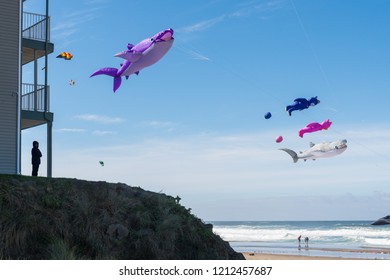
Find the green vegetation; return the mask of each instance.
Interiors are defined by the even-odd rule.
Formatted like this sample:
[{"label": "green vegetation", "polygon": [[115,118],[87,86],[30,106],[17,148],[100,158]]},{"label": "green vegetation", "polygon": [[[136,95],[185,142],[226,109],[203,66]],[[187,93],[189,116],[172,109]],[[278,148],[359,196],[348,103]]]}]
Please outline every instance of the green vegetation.
[{"label": "green vegetation", "polygon": [[190,209],[187,209],[179,204],[180,198],[143,190],[138,187],[132,187],[119,183],[93,182],[74,179],[30,177],[11,175],[0,175],[0,259],[114,259],[228,259],[243,259],[242,255],[236,252],[223,240],[212,232],[212,227],[207,225],[190,213]]}]

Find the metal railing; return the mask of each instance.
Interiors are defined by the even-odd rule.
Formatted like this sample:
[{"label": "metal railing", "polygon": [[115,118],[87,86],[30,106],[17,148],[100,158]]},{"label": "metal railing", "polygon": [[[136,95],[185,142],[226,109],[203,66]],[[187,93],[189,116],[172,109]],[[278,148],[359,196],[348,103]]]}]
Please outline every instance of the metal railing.
[{"label": "metal railing", "polygon": [[[27,84],[23,83],[22,86],[22,95],[21,106],[22,110],[46,112],[50,112],[50,88],[51,87],[47,86],[47,100],[45,97],[45,86],[43,85],[37,85],[31,84]],[[47,101],[47,106],[45,106],[45,101]]]},{"label": "metal railing", "polygon": [[[46,16],[44,15],[37,14],[25,12],[23,14],[23,30],[22,34],[23,38],[35,39],[36,40],[45,41],[46,39],[46,24],[48,24],[48,30],[50,30],[50,17],[46,18]],[[48,41],[50,41],[50,32],[48,32]]]}]

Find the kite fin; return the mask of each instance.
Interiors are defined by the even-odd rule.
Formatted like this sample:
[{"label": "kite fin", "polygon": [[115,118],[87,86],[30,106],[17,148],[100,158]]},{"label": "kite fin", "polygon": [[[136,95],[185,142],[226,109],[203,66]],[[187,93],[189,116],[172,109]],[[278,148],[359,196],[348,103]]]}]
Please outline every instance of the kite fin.
[{"label": "kite fin", "polygon": [[292,150],[288,149],[278,149],[286,152],[293,158],[294,163],[296,163],[298,161],[298,157],[297,153]]},{"label": "kite fin", "polygon": [[141,52],[128,51],[124,51],[119,53],[118,53],[113,56],[115,57],[119,57],[131,62],[135,62],[141,58],[142,54]]},{"label": "kite fin", "polygon": [[94,72],[90,77],[92,77],[98,75],[104,75],[102,74],[107,75],[113,77],[117,76],[117,73],[118,69],[116,68],[106,67],[108,68],[102,68]]},{"label": "kite fin", "polygon": [[113,89],[114,92],[120,87],[121,83],[121,77],[117,75],[118,70],[119,69],[107,67],[109,68],[102,68],[94,72],[90,77],[92,77],[98,75],[106,75],[110,76],[114,78]]},{"label": "kite fin", "polygon": [[113,90],[114,92],[120,87],[121,83],[121,78],[120,76],[118,77],[114,77]]}]

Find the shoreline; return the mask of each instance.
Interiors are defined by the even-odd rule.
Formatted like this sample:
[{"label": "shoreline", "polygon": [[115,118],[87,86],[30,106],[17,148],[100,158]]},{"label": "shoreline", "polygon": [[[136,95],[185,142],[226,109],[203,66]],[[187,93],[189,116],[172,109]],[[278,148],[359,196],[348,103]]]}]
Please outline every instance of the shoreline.
[{"label": "shoreline", "polygon": [[[326,256],[299,254],[295,254],[291,253],[283,254],[264,252],[241,252],[244,256],[246,260],[377,260],[376,255],[381,254],[390,254],[390,248],[364,247],[363,248],[357,249],[333,248],[315,248],[307,249],[306,252],[312,251],[335,252],[339,252],[341,256],[346,253],[356,254],[356,257],[352,256],[347,257],[337,256]],[[359,256],[359,254],[364,254],[368,256],[368,254],[373,254],[372,258],[368,257],[363,257]]]},{"label": "shoreline", "polygon": [[254,253],[244,252],[242,253],[246,260],[361,260],[363,259],[352,258],[354,259],[349,258],[333,257],[310,256],[299,255],[283,254],[258,253]]}]

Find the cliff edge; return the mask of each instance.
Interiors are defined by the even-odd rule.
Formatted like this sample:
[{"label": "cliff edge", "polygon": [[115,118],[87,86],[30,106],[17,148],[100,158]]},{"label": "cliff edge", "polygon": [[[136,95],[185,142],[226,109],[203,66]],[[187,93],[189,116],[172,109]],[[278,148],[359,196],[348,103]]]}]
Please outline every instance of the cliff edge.
[{"label": "cliff edge", "polygon": [[205,260],[216,259],[235,260],[244,259],[243,255],[234,251],[228,244],[212,231],[212,225],[205,224],[179,203],[180,199],[120,183],[95,182],[75,179],[58,178],[31,177],[12,175],[0,175],[0,259],[64,259],[143,260]]}]

